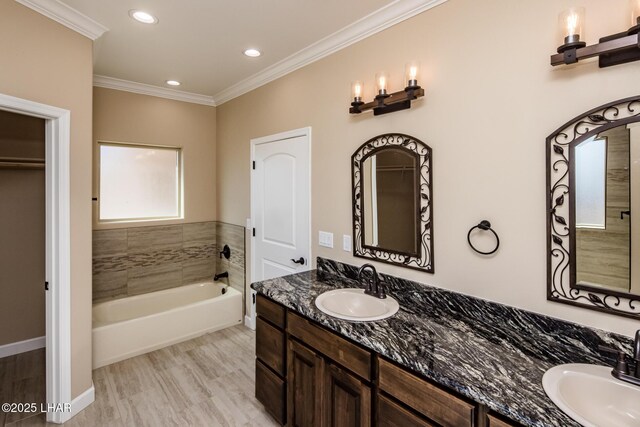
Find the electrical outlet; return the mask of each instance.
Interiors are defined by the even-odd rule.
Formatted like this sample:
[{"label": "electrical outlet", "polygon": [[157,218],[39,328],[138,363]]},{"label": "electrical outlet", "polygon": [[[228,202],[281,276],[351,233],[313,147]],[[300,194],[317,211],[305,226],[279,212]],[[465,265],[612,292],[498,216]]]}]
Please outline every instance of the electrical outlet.
[{"label": "electrical outlet", "polygon": [[351,236],[349,235],[343,235],[343,250],[349,252],[351,252],[352,248],[352,243]]},{"label": "electrical outlet", "polygon": [[333,248],[333,233],[321,231],[319,231],[319,245],[324,247]]}]

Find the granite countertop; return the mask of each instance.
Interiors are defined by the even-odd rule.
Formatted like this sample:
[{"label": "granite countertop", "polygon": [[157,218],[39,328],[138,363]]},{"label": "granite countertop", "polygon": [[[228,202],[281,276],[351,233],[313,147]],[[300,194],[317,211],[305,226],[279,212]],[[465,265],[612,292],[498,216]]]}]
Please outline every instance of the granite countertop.
[{"label": "granite countertop", "polygon": [[356,267],[319,258],[316,270],[255,283],[251,285],[254,290],[320,324],[403,366],[499,413],[526,426],[579,426],[558,409],[546,395],[541,382],[544,372],[552,366],[565,363],[587,363],[610,365],[612,361],[598,352],[597,346],[601,344],[630,351],[631,339],[626,337],[590,328],[414,282],[383,275],[389,294],[398,300],[401,308],[397,314],[385,320],[370,322],[351,322],[328,316],[315,307],[314,301],[317,296],[330,289],[359,286],[355,279],[357,272]]}]

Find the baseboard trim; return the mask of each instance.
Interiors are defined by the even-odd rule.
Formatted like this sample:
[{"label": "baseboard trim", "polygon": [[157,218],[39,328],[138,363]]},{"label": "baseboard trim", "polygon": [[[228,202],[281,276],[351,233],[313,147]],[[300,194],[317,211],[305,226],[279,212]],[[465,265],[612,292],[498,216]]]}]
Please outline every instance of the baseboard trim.
[{"label": "baseboard trim", "polygon": [[255,330],[256,328],[256,322],[255,317],[249,316],[250,315],[245,315],[244,322],[245,326],[252,330]]},{"label": "baseboard trim", "polygon": [[68,414],[68,418],[65,416],[64,422],[68,421],[80,412],[85,409],[95,401],[95,387],[92,381],[91,387],[72,400],[71,405],[71,410]]},{"label": "baseboard trim", "polygon": [[0,346],[0,358],[2,358],[38,349],[46,347],[46,336],[42,336],[36,338],[8,344]]}]

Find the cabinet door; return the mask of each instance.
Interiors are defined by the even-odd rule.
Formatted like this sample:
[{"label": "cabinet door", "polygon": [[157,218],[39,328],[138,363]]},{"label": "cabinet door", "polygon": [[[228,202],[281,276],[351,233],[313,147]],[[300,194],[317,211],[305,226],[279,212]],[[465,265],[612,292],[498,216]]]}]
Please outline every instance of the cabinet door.
[{"label": "cabinet door", "polygon": [[325,382],[324,419],[326,427],[367,427],[371,426],[371,391],[370,387],[352,375],[341,369],[333,365],[328,365],[325,372]]},{"label": "cabinet door", "polygon": [[324,368],[324,362],[320,355],[295,341],[288,340],[287,362],[288,372],[287,378],[288,410],[288,425],[295,427],[322,427],[323,376]]}]

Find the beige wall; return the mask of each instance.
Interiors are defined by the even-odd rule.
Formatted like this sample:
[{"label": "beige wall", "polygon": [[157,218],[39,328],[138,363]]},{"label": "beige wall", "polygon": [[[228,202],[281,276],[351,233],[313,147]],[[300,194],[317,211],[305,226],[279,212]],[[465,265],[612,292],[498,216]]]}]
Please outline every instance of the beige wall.
[{"label": "beige wall", "polygon": [[99,223],[97,203],[93,211],[93,229],[119,228],[152,225],[209,221],[216,220],[216,109],[213,107],[114,90],[94,87],[93,117],[94,167],[93,191],[94,197],[99,197],[98,185],[99,169],[97,141],[113,141],[178,146],[183,147],[184,193],[184,220],[149,221],[130,223]]},{"label": "beige wall", "polygon": [[0,93],[6,94],[71,110],[71,255],[72,361],[72,397],[77,396],[91,386],[91,151],[92,41],[13,1],[0,1]]},{"label": "beige wall", "polygon": [[[433,147],[435,268],[434,275],[378,264],[381,271],[557,317],[629,335],[639,327],[637,321],[546,301],[545,137],[569,119],[603,103],[638,94],[639,62],[600,70],[594,60],[569,67],[551,68],[548,57],[555,51],[557,14],[574,3],[569,0],[516,1],[510,0],[449,0],[448,2],[234,100],[217,107],[218,179],[218,220],[241,225],[250,214],[249,139],[307,126],[312,126],[312,233],[314,254],[356,264],[363,263],[337,245],[333,250],[317,246],[318,229],[335,233],[335,242],[341,242],[341,235],[351,233],[350,155],[367,139],[386,132],[404,132],[416,137]],[[370,113],[355,117],[348,114],[350,81],[362,79],[370,86],[365,98],[372,98],[373,75],[382,68],[392,74],[392,89],[400,89],[404,64],[412,59],[422,62],[421,82],[427,93],[412,109],[374,118]],[[626,0],[583,0],[588,12],[586,42],[595,43],[599,36],[624,30],[628,23]],[[501,248],[494,257],[480,257],[468,247],[465,233],[482,219],[489,219],[501,237]]]},{"label": "beige wall", "polygon": [[23,158],[44,159],[45,155],[45,120],[38,118],[5,111],[0,111],[0,157],[14,157]]}]

